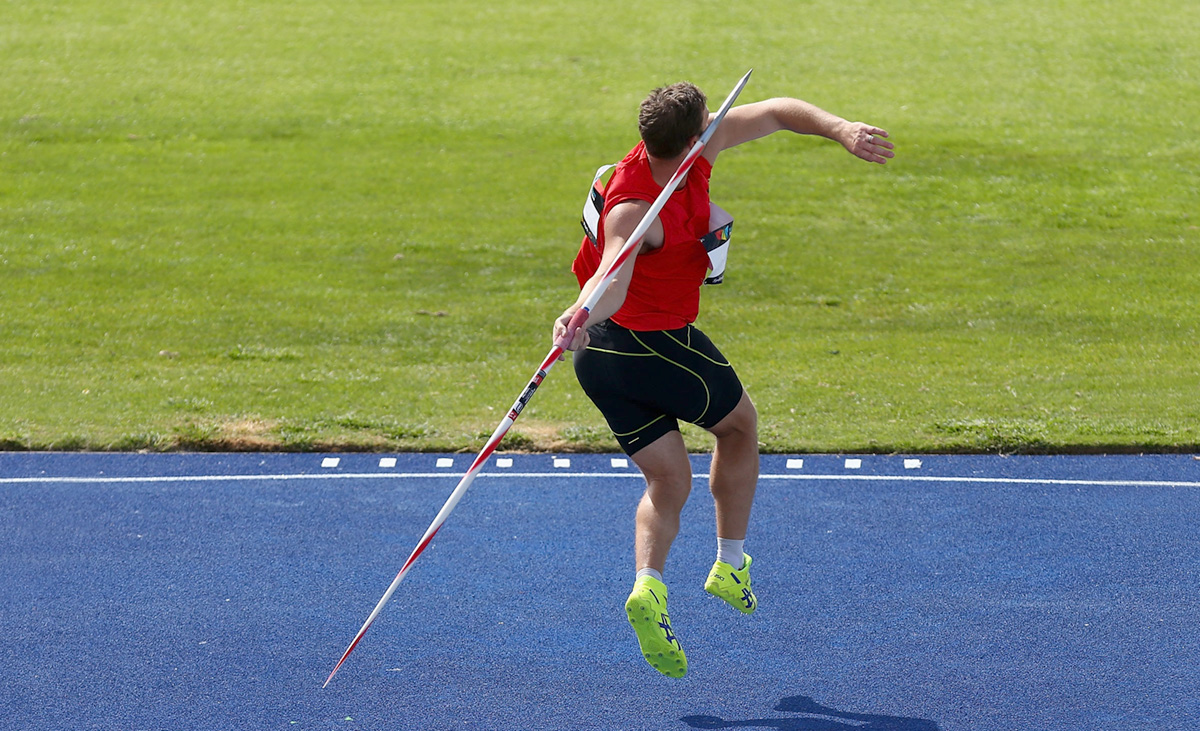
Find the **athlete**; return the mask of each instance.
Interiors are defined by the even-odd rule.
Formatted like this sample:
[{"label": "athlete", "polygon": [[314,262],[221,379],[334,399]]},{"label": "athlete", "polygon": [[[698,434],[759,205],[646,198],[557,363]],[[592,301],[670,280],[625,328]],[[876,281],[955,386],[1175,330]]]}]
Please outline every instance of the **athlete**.
[{"label": "athlete", "polygon": [[[645,659],[664,676],[683,677],[687,670],[686,653],[671,627],[663,571],[692,483],[691,463],[678,425],[680,419],[702,426],[717,438],[710,471],[710,488],[715,504],[718,553],[704,588],[746,615],[758,608],[750,579],[751,557],[743,551],[759,470],[756,409],[730,364],[704,333],[692,325],[698,314],[700,291],[711,264],[705,240],[717,210],[709,201],[709,181],[713,165],[721,151],[781,131],[828,137],[862,160],[883,165],[894,153],[887,131],[864,123],[850,122],[796,98],[777,98],[732,108],[649,228],[638,250],[628,259],[568,345],[580,385],[603,414],[616,439],[644,475],[647,487],[637,509],[635,544],[636,572],[634,586],[625,606]],[[580,297],[553,324],[553,339],[566,337],[569,324],[712,118],[703,91],[684,82],[653,90],[638,110],[641,140],[617,166],[605,189],[596,232],[585,237],[572,267],[581,287]]]}]

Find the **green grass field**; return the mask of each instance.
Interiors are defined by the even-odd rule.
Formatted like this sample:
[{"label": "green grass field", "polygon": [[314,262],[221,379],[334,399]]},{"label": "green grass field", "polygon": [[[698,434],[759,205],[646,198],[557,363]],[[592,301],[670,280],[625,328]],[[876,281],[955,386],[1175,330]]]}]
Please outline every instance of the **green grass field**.
[{"label": "green grass field", "polygon": [[[580,240],[579,210],[594,168],[619,159],[636,140],[635,107],[650,88],[685,78],[703,86],[716,105],[747,67],[756,69],[742,102],[789,94],[891,131],[898,155],[886,168],[860,163],[829,141],[779,135],[722,154],[713,177],[712,197],[738,219],[726,284],[706,289],[699,323],[733,360],[760,410],[762,448],[769,451],[1188,451],[1200,448],[1200,216],[1200,49],[1200,6],[1190,0],[1137,3],[1015,0],[1001,3],[695,2],[686,4],[465,2],[128,2],[0,1],[0,445],[7,449],[261,449],[478,450],[549,349],[549,324],[576,295],[569,265]],[[502,448],[564,451],[617,449],[566,363],[552,373]],[[711,445],[703,431],[687,428],[690,448]]]}]

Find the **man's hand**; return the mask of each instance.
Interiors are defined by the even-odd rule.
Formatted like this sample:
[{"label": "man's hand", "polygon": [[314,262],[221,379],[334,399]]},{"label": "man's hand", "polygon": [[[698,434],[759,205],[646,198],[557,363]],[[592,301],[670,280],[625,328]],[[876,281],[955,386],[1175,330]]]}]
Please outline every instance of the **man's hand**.
[{"label": "man's hand", "polygon": [[[576,312],[573,307],[564,312],[554,323],[552,333],[552,341],[557,347],[567,336],[570,323]],[[570,341],[562,344],[567,351],[576,351],[586,348],[591,339],[585,326],[580,326],[575,331]]]},{"label": "man's hand", "polygon": [[846,122],[837,139],[849,152],[866,161],[881,164],[885,164],[887,160],[894,157],[894,145],[887,139],[889,135],[885,130],[859,122]]}]

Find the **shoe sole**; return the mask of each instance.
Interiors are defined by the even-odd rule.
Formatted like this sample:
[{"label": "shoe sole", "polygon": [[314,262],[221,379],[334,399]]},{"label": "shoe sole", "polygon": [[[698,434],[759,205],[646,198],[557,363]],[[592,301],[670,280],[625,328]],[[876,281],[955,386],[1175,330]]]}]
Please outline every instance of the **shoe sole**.
[{"label": "shoe sole", "polygon": [[706,584],[705,589],[709,594],[723,601],[736,610],[743,614],[749,615],[754,613],[758,605],[756,597],[753,600],[753,605],[750,609],[746,609],[741,598],[735,599],[725,596],[719,592],[719,585],[715,585],[711,586]]},{"label": "shoe sole", "polygon": [[[680,678],[685,677],[687,670],[687,660],[682,650],[663,636],[662,618],[656,607],[649,602],[643,602],[631,598],[625,606],[629,622],[636,633],[641,651],[646,661],[659,672],[667,677]],[[669,625],[669,619],[665,622]]]}]

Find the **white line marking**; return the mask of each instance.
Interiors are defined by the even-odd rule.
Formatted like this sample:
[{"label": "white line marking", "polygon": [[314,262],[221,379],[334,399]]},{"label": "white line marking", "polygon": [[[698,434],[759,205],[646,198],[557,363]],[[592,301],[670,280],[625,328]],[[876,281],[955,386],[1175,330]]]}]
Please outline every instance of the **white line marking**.
[{"label": "white line marking", "polygon": [[611,458],[610,463],[613,468],[628,468],[629,464],[627,458]]},{"label": "white line marking", "polygon": [[337,467],[340,463],[340,458],[334,457],[327,457],[322,460],[321,466],[324,468],[333,468]]},{"label": "white line marking", "polygon": [[569,468],[571,463],[569,458],[553,458],[553,468],[560,469]]},{"label": "white line marking", "polygon": [[904,469],[919,469],[922,465],[922,461],[919,459],[904,459]]},{"label": "white line marking", "polygon": [[[110,484],[133,483],[173,483],[263,481],[407,479],[443,479],[456,476],[446,472],[414,473],[326,473],[315,473],[248,475],[139,476],[133,477],[42,477],[0,478],[0,484]],[[970,477],[913,475],[781,474],[762,474],[759,479],[780,481],[909,482],[980,484],[1093,486],[1106,487],[1165,487],[1200,488],[1200,481],[1105,480],[1034,478]],[[477,477],[512,478],[555,478],[562,479],[599,478],[642,479],[639,473],[591,472],[507,472],[480,472]],[[708,473],[695,473],[693,479],[706,480],[710,477]]]},{"label": "white line marking", "polygon": [[438,458],[436,464],[436,468],[448,468],[453,467],[453,458]]},{"label": "white line marking", "polygon": [[513,458],[496,458],[496,466],[500,468],[511,468],[513,465]]},{"label": "white line marking", "polygon": [[1005,478],[898,475],[892,476],[878,475],[785,475],[763,474],[759,479],[843,481],[948,482],[974,484],[1027,484],[1050,485],[1107,486],[1153,487],[1200,487],[1200,482],[1186,481],[1097,480],[1036,478]]},{"label": "white line marking", "polygon": [[[48,477],[0,478],[0,484],[110,484],[133,483],[180,483],[258,481],[285,481],[345,479],[447,479],[459,476],[455,473],[444,471],[440,472],[384,473],[314,473],[235,475],[148,476],[112,477]],[[476,477],[561,478],[642,478],[638,473],[617,473],[511,472],[501,472],[479,472]],[[698,474],[693,477],[707,479],[708,474]]]},{"label": "white line marking", "polygon": [[380,459],[379,466],[381,468],[394,468],[397,463],[397,459],[393,457],[385,457]]},{"label": "white line marking", "polygon": [[803,469],[804,460],[802,459],[788,459],[786,463],[786,469]]},{"label": "white line marking", "polygon": [[849,458],[845,460],[844,465],[845,469],[860,469],[862,465],[862,459]]}]

